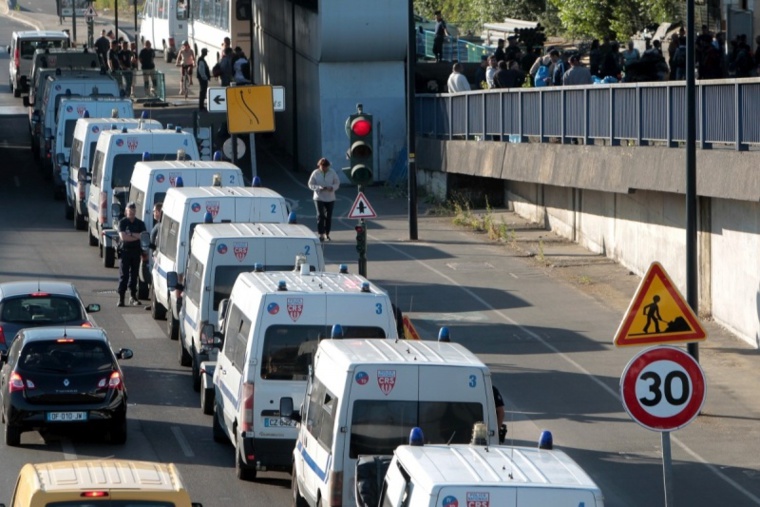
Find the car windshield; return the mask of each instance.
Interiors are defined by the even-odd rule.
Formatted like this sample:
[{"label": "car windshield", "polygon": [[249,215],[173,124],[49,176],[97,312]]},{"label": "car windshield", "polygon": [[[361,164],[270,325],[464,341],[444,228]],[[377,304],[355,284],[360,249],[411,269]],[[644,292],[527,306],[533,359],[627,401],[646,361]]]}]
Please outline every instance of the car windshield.
[{"label": "car windshield", "polygon": [[31,59],[34,55],[36,49],[59,48],[66,47],[67,41],[63,39],[57,39],[55,40],[25,40],[20,43],[20,51],[22,59]]},{"label": "car windshield", "polygon": [[31,342],[27,344],[21,352],[18,365],[24,370],[30,372],[40,372],[63,371],[68,373],[107,370],[113,369],[114,361],[107,344],[101,341],[87,340],[78,340],[74,338],[63,338],[56,340]]},{"label": "car windshield", "polygon": [[18,297],[6,299],[1,303],[0,318],[1,322],[29,325],[47,325],[86,320],[84,316],[82,306],[76,298],[50,294]]}]

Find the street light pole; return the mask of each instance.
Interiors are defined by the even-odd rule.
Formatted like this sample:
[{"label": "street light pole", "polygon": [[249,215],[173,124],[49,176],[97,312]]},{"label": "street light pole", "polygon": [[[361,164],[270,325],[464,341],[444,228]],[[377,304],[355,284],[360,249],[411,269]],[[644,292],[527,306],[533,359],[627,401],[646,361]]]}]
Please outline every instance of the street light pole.
[{"label": "street light pole", "polygon": [[415,132],[415,74],[416,52],[416,32],[415,28],[413,0],[408,0],[408,40],[407,63],[407,132],[408,154],[408,208],[409,230],[409,240],[418,240],[417,205],[416,153]]},{"label": "street light pole", "polygon": [[[686,57],[686,182],[685,192],[686,196],[686,271],[687,301],[694,312],[698,315],[698,276],[697,253],[697,196],[696,185],[697,181],[696,170],[696,109],[695,56],[695,0],[687,0],[687,34]],[[699,345],[695,341],[687,345],[688,353],[698,362],[699,360]]]}]

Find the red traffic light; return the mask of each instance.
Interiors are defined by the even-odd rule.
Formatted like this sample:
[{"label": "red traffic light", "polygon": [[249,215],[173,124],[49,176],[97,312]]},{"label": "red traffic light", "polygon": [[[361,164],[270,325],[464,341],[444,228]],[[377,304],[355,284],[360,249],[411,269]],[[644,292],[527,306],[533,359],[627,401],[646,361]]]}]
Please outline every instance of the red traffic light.
[{"label": "red traffic light", "polygon": [[364,226],[360,225],[356,225],[355,228],[356,233],[359,234],[363,233],[365,229]]},{"label": "red traffic light", "polygon": [[361,137],[367,136],[371,133],[372,127],[371,121],[370,121],[363,117],[355,118],[351,125],[351,129],[354,134]]}]

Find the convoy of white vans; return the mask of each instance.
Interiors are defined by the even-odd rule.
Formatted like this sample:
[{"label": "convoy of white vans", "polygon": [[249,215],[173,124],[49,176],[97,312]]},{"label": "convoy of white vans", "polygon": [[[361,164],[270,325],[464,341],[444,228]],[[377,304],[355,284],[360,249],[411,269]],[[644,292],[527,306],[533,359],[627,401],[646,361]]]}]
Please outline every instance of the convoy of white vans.
[{"label": "convoy of white vans", "polygon": [[[33,152],[54,181],[56,197],[65,196],[65,213],[78,230],[88,230],[89,245],[98,247],[105,266],[112,267],[118,254],[117,224],[128,201],[137,203],[137,216],[150,228],[160,227],[154,256],[144,255],[140,271],[140,299],[150,298],[152,318],[166,319],[168,336],[178,341],[178,362],[191,368],[192,387],[200,392],[203,411],[212,415],[211,429],[214,441],[233,443],[237,477],[253,480],[259,471],[276,470],[292,472],[293,505],[413,507],[581,505],[603,507],[602,493],[589,476],[567,455],[543,444],[536,448],[501,446],[489,368],[463,345],[433,341],[400,341],[401,316],[384,290],[341,265],[338,272],[327,272],[322,246],[315,232],[295,222],[284,196],[260,186],[246,187],[242,171],[231,163],[203,160],[194,134],[144,118],[136,120],[131,100],[122,98],[115,78],[92,68],[92,53],[65,50],[69,37],[63,32],[15,32],[10,49],[10,83],[16,97],[27,89]],[[370,483],[383,485],[369,501],[362,496],[369,464],[383,463],[383,474],[369,471]],[[160,225],[153,222],[152,209],[159,202],[164,206]],[[70,63],[66,71],[55,65],[57,61]]]}]

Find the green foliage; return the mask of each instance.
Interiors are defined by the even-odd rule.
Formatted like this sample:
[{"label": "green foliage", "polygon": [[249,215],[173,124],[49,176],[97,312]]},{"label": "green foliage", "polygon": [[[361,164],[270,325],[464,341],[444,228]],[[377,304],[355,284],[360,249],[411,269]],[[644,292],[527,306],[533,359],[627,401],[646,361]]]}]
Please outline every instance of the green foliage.
[{"label": "green foliage", "polygon": [[557,10],[563,28],[569,35],[581,38],[587,37],[601,38],[608,35],[616,35],[619,40],[625,40],[640,30],[649,25],[676,19],[678,11],[678,0],[548,0]]}]

